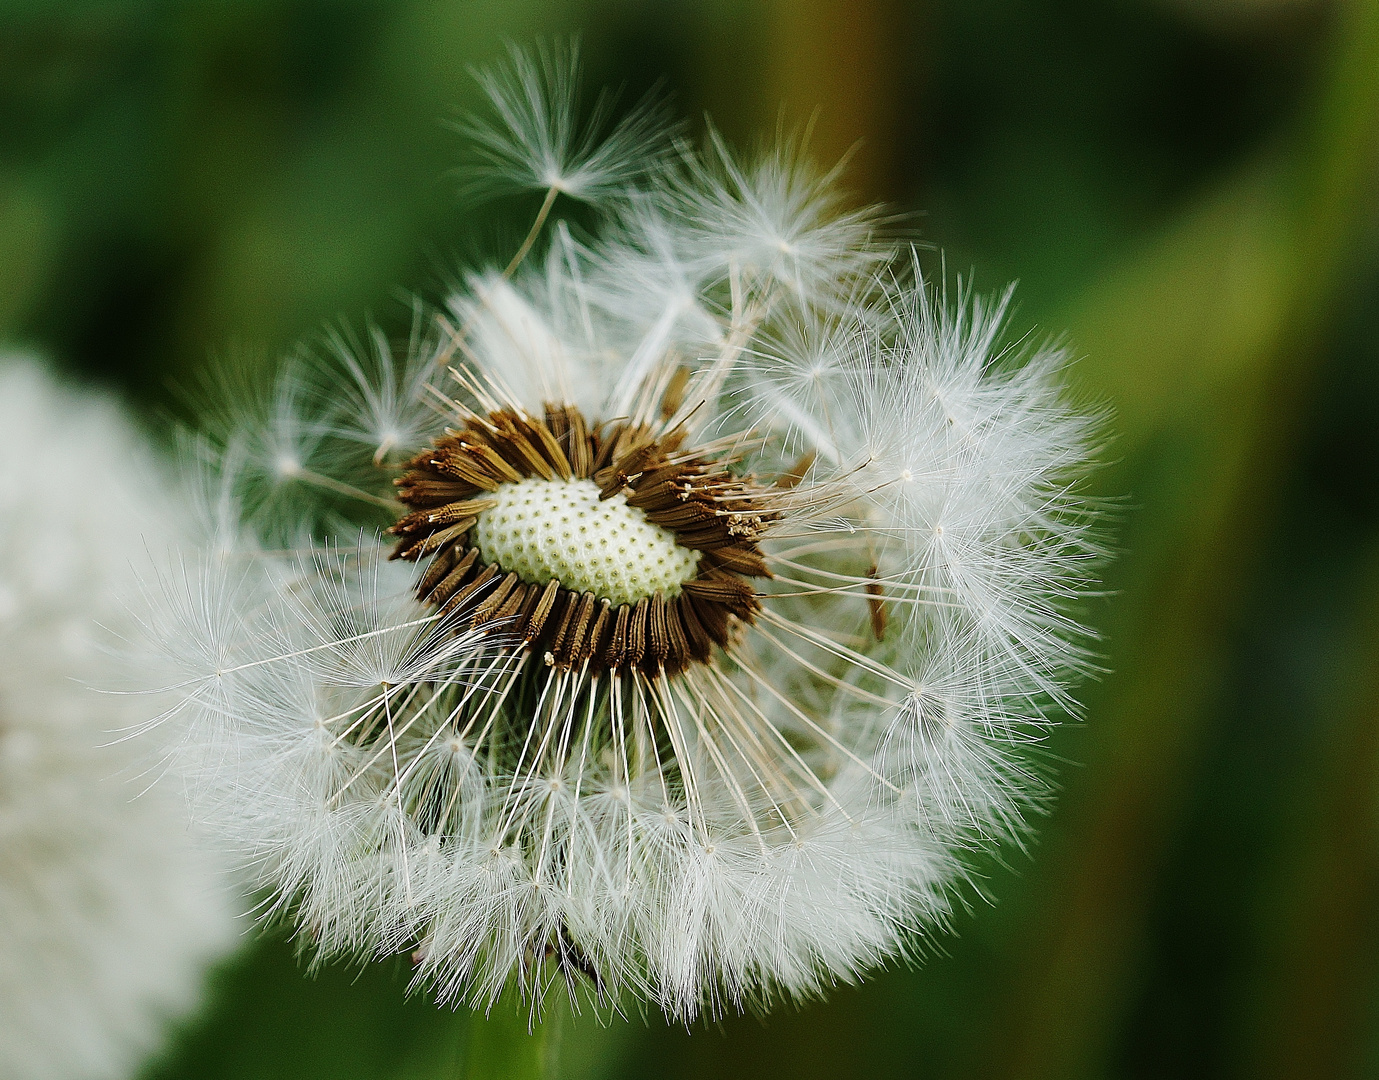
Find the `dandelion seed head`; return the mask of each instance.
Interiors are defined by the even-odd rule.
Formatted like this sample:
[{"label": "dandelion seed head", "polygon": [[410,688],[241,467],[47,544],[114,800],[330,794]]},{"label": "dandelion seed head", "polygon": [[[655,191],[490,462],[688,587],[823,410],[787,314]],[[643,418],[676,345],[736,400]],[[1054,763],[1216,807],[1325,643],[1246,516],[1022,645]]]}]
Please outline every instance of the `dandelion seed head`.
[{"label": "dandelion seed head", "polygon": [[[214,502],[240,528],[185,579],[166,616],[166,638],[190,692],[180,717],[202,766],[207,814],[243,846],[285,917],[331,954],[412,954],[418,979],[445,1000],[488,1006],[506,986],[538,998],[554,978],[602,1003],[640,995],[679,1019],[819,993],[904,953],[944,925],[972,852],[1019,837],[1046,790],[1031,752],[1089,663],[1071,606],[1089,586],[1094,514],[1077,493],[1096,427],[1061,388],[1062,351],[1003,337],[1009,298],[936,288],[878,239],[880,215],[843,209],[832,174],[812,172],[794,144],[743,161],[717,135],[642,169],[625,126],[600,143],[574,120],[566,68],[519,53],[485,84],[502,123],[477,134],[493,166],[531,186],[598,199],[600,221],[577,242],[549,198],[531,240],[503,268],[471,275],[411,347],[432,359],[430,378],[399,379],[382,342],[367,369],[337,349],[337,380],[366,417],[411,415],[374,386],[425,386],[431,421],[343,424],[328,392],[270,394],[311,405],[296,430],[325,433],[297,479],[345,499],[335,524],[253,490]],[[333,451],[357,431],[369,467]],[[267,548],[263,535],[313,537],[293,550]]]}]

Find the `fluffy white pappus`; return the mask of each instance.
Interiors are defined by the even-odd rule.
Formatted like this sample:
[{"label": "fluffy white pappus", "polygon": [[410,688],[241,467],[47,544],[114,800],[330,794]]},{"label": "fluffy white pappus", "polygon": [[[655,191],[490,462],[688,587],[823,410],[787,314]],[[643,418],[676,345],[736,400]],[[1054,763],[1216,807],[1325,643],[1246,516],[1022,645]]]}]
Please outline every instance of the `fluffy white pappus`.
[{"label": "fluffy white pappus", "polygon": [[212,367],[196,402],[204,427],[194,436],[186,434],[184,450],[203,464],[202,495],[214,501],[230,500],[236,520],[241,512],[264,524],[283,520],[285,508],[297,506],[305,499],[321,512],[322,491],[313,481],[320,476],[323,460],[331,455],[329,418],[336,399],[327,395],[316,373],[317,363],[306,349],[297,349],[276,368],[271,382],[262,377],[268,363],[248,355],[229,356]]},{"label": "fluffy white pappus", "polygon": [[451,298],[449,308],[459,322],[464,354],[485,356],[487,365],[508,396],[535,411],[546,400],[572,400],[587,406],[597,405],[606,391],[605,358],[597,354],[592,319],[574,252],[559,248],[551,251],[542,273],[524,274],[514,283],[496,272],[471,276],[466,291]]},{"label": "fluffy white pappus", "polygon": [[[377,541],[362,537],[348,549],[334,546],[289,555],[262,551],[249,533],[243,551],[217,557],[164,578],[157,639],[190,690],[177,709],[186,769],[199,774],[198,812],[275,891],[277,907],[292,907],[292,917],[308,926],[324,955],[392,950],[416,930],[426,862],[425,837],[407,814],[442,775],[473,789],[480,771],[447,727],[447,717],[477,694],[476,683],[502,672],[508,661],[485,651],[482,635],[457,629],[457,619],[426,609],[412,596],[410,567],[388,562]],[[470,800],[450,810],[473,813]],[[208,608],[224,617],[206,618]]]},{"label": "fluffy white pappus", "polygon": [[658,170],[671,155],[674,125],[660,101],[652,94],[614,123],[610,123],[611,99],[603,94],[584,118],[579,109],[578,46],[562,43],[528,52],[512,45],[507,62],[474,72],[493,112],[473,115],[459,126],[470,139],[482,162],[467,169],[470,191],[537,189],[590,202],[621,194],[645,176]]},{"label": "fluffy white pappus", "polygon": [[[165,634],[187,693],[177,720],[202,764],[208,814],[240,840],[280,912],[326,955],[413,954],[417,977],[443,1000],[489,1006],[510,986],[539,1001],[554,982],[613,1008],[640,997],[679,1019],[821,993],[919,945],[942,926],[975,853],[1019,837],[1047,794],[1037,745],[1087,666],[1084,637],[1069,612],[1090,586],[1093,511],[1077,491],[1097,429],[1062,389],[1062,352],[1001,344],[1008,294],[991,303],[961,290],[953,302],[887,263],[874,211],[851,213],[790,148],[739,165],[716,136],[672,167],[641,175],[580,239],[545,206],[506,269],[471,275],[422,339],[434,375],[416,377],[437,418],[407,429],[416,443],[366,463],[323,440],[307,468],[313,485],[341,497],[334,526],[304,503],[220,495],[206,500],[244,540],[211,547],[205,569],[170,589]],[[397,379],[390,368],[345,363],[334,376],[350,401],[383,400],[360,381]],[[318,368],[325,391],[276,395],[331,406],[330,367]],[[311,535],[297,553],[277,553],[260,538]],[[508,74],[536,97],[549,92],[521,63]],[[391,555],[369,538],[385,507]]]},{"label": "fluffy white pappus", "polygon": [[878,207],[846,208],[839,183],[846,161],[823,173],[806,157],[807,143],[801,138],[781,138],[744,163],[739,161],[718,131],[711,128],[703,151],[682,146],[679,182],[673,187],[675,212],[685,223],[684,254],[717,281],[730,283],[734,277],[775,282],[800,304],[844,309],[858,283],[865,283],[892,258],[896,246],[881,235],[884,219]]},{"label": "fluffy white pappus", "polygon": [[375,507],[381,525],[396,507],[395,501],[374,489],[385,471],[415,453],[443,424],[442,406],[434,387],[453,350],[450,336],[417,306],[409,337],[397,343],[371,323],[360,336],[346,327],[330,328],[314,347],[300,346],[277,365],[239,357],[214,368],[196,403],[203,420],[201,431],[180,431],[181,455],[188,465],[188,494],[196,501],[198,513],[190,515],[205,544],[230,552],[245,547],[244,525],[254,528],[260,544],[270,549],[290,548],[305,538],[349,528],[359,507]]},{"label": "fluffy white pappus", "polygon": [[362,341],[345,328],[334,329],[327,334],[325,358],[316,360],[314,375],[329,391],[334,405],[322,418],[326,430],[338,440],[358,446],[368,459],[359,463],[362,470],[405,456],[424,443],[436,428],[438,408],[431,385],[447,356],[420,304],[414,307],[412,329],[406,344],[394,344],[378,326],[369,325]]},{"label": "fluffy white pappus", "polygon": [[[180,532],[179,510],[133,428],[109,399],[60,387],[36,361],[11,355],[0,358],[0,995],[0,1054],[6,1075],[21,1080],[109,1080],[130,1075],[160,1043],[168,1026],[197,1006],[206,968],[229,949],[235,938],[232,891],[223,865],[196,837],[180,786],[159,773],[163,748],[156,739],[127,737],[148,711],[146,698],[100,692],[135,680],[159,680],[162,662],[132,644],[135,628],[122,600],[138,566]],[[35,484],[60,495],[36,507]],[[126,643],[115,650],[110,636],[117,633]]]},{"label": "fluffy white pappus", "polygon": [[888,541],[882,557],[914,589],[947,602],[929,606],[930,620],[952,624],[945,632],[954,638],[971,634],[990,659],[983,662],[1010,679],[1017,692],[1051,698],[1064,708],[1074,708],[1066,683],[1090,669],[1085,636],[1066,609],[1091,588],[1093,564],[1104,555],[1094,530],[1095,510],[1080,492],[1101,424],[1097,411],[1072,405],[1062,378],[1068,357],[1061,347],[1008,345],[1002,339],[1013,288],[988,301],[960,287],[955,302],[934,294],[916,272],[913,283],[895,283],[886,297],[895,328],[871,349],[871,362],[857,367],[851,396],[853,431],[842,438],[867,466],[858,474]]},{"label": "fluffy white pappus", "polygon": [[[540,266],[525,258],[559,191],[574,194],[581,185],[556,183],[556,167],[512,168],[512,178],[549,191],[530,235],[503,272],[472,279],[448,304],[464,328],[482,324],[506,330],[508,348],[476,347],[474,353],[497,360],[550,355],[553,341],[600,361],[578,372],[605,375],[620,370],[616,395],[600,403],[616,414],[627,406],[628,396],[659,358],[673,351],[690,365],[717,353],[725,337],[736,334],[739,344],[755,332],[819,310],[852,319],[868,306],[857,301],[894,254],[895,244],[883,237],[885,219],[877,207],[848,208],[837,186],[844,162],[822,173],[806,159],[804,138],[791,137],[741,158],[713,128],[701,147],[679,139],[671,159],[624,131],[640,130],[648,118],[639,108],[597,147],[598,172],[617,178],[618,199],[605,201],[597,244],[575,244],[566,223],[558,221],[548,257]],[[512,160],[544,157],[512,148],[568,144],[573,129],[573,58],[545,52],[532,56],[514,49],[510,62],[481,77],[506,124],[501,134],[481,120],[477,129],[483,146],[508,146]],[[516,296],[534,308],[516,315],[511,304]],[[578,402],[587,409],[588,391],[580,385]],[[511,291],[498,286],[512,278]]]},{"label": "fluffy white pappus", "polygon": [[746,350],[732,385],[739,423],[773,432],[785,454],[813,454],[834,469],[858,452],[856,415],[852,405],[857,377],[877,364],[878,344],[886,338],[891,327],[886,307],[874,306],[870,288],[860,288],[841,312],[806,308],[792,311],[765,327],[753,347]]},{"label": "fluffy white pappus", "polygon": [[1031,700],[1025,680],[990,657],[977,640],[951,639],[942,649],[906,650],[905,669],[914,683],[889,722],[878,768],[899,783],[911,785],[913,813],[940,834],[963,836],[974,848],[1008,839],[1023,843],[1032,818],[1045,811],[1052,793],[1048,766],[1041,751],[1042,736],[1049,724],[1040,700]]},{"label": "fluffy white pappus", "polygon": [[673,350],[692,362],[715,351],[723,340],[722,298],[711,293],[718,267],[694,257],[688,249],[686,220],[667,212],[662,200],[644,194],[629,200],[600,236],[600,243],[589,252],[589,266],[582,274],[590,304],[602,316],[597,327],[603,348],[615,350],[626,363],[618,394],[622,397],[662,354]]}]

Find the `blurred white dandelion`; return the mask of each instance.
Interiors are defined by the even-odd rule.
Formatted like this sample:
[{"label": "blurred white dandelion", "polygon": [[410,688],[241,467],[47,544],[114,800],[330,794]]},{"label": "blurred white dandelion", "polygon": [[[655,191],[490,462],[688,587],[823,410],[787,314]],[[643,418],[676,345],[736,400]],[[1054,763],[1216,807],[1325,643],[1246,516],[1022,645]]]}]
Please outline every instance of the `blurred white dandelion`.
[{"label": "blurred white dandelion", "polygon": [[[182,790],[151,781],[148,770],[158,759],[146,740],[123,740],[145,709],[144,700],[96,692],[128,681],[130,657],[110,653],[102,630],[132,632],[122,596],[147,553],[144,542],[162,542],[177,531],[177,515],[131,426],[111,401],[59,387],[35,361],[0,355],[0,1002],[0,1053],[4,1074],[17,1080],[97,1080],[126,1076],[157,1046],[167,1025],[196,1007],[207,964],[226,952],[234,937],[229,882],[194,839]],[[45,492],[65,492],[36,514],[36,500]]]},{"label": "blurred white dandelion", "polygon": [[[410,349],[406,377],[344,359],[334,393],[303,393],[300,371],[286,370],[271,398],[281,404],[326,403],[286,427],[311,434],[312,464],[289,499],[266,503],[242,448],[271,444],[246,432],[221,440],[209,485],[222,512],[206,571],[168,589],[165,634],[191,688],[182,714],[202,753],[212,814],[244,847],[285,912],[326,955],[409,951],[440,998],[488,1005],[510,983],[536,997],[561,978],[609,1001],[630,990],[679,1017],[816,992],[908,950],[945,919],[972,852],[1017,834],[1045,793],[1030,751],[1089,662],[1070,606],[1090,588],[1094,514],[1078,492],[1097,425],[1062,389],[1060,349],[1002,344],[1008,296],[934,295],[911,260],[879,236],[877,213],[842,209],[832,176],[815,173],[788,143],[742,164],[716,135],[701,150],[677,140],[672,161],[645,116],[595,147],[572,120],[571,79],[551,58],[519,54],[484,82],[498,112],[478,127],[495,178],[548,191],[538,222],[565,196],[599,196],[600,228],[589,237],[555,220],[542,247],[528,241],[505,269],[473,275]],[[392,560],[371,533],[318,527],[313,499],[393,534]],[[295,552],[270,539],[315,531]]]}]

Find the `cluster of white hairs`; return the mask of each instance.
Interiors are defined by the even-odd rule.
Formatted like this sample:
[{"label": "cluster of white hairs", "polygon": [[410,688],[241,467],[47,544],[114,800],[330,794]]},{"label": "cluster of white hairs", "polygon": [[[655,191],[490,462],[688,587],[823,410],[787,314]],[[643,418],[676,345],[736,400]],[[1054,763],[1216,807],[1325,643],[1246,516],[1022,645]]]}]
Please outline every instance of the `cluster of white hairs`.
[{"label": "cluster of white hairs", "polygon": [[[301,355],[198,445],[209,529],[204,564],[167,583],[163,631],[187,694],[174,716],[203,767],[206,816],[239,844],[287,916],[324,955],[414,954],[418,979],[444,999],[489,1005],[507,985],[539,999],[554,979],[616,1004],[629,992],[680,1018],[819,991],[910,949],[947,914],[973,853],[1016,835],[1044,794],[1035,747],[1088,661],[1070,606],[1089,589],[1094,513],[1077,491],[1098,425],[1065,394],[1059,348],[1002,343],[1009,296],[934,293],[907,248],[884,239],[877,211],[851,209],[790,140],[744,160],[714,134],[692,145],[645,106],[601,128],[578,121],[571,53],[514,53],[480,81],[493,110],[467,127],[480,151],[479,184],[545,193],[530,233],[503,267],[471,274],[440,311],[421,306],[405,349],[376,333]],[[582,227],[561,212],[580,202]]]},{"label": "cluster of white hairs", "polygon": [[124,596],[150,545],[165,543],[179,516],[135,431],[111,400],[62,388],[32,359],[0,354],[0,1003],[0,1072],[16,1080],[99,1080],[129,1076],[160,1040],[167,1025],[196,1006],[205,969],[233,942],[232,898],[225,872],[190,833],[190,816],[180,787],[152,781],[158,751],[145,739],[126,738],[146,710],[144,699],[98,692],[127,684],[130,664],[146,678],[157,657],[112,651],[111,632],[133,638]]}]

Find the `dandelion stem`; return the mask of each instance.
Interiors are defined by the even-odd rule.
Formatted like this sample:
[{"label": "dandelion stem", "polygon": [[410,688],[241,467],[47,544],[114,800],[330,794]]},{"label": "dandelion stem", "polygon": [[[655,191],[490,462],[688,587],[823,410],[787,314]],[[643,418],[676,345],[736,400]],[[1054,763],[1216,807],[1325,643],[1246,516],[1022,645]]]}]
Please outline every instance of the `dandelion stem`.
[{"label": "dandelion stem", "polygon": [[549,1080],[559,1075],[559,1050],[568,1007],[563,984],[548,996],[540,1015],[529,1011],[529,1006],[514,994],[505,992],[487,1016],[477,1012],[471,1018],[465,1073],[466,1080]]}]

